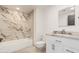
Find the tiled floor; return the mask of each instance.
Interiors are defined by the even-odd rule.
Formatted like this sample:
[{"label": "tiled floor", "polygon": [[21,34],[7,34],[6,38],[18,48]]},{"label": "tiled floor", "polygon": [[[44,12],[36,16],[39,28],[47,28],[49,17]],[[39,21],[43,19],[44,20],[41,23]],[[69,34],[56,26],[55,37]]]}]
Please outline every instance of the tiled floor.
[{"label": "tiled floor", "polygon": [[16,53],[45,53],[45,48],[42,52],[41,50],[36,48],[32,46],[33,47],[24,48],[15,52]]}]

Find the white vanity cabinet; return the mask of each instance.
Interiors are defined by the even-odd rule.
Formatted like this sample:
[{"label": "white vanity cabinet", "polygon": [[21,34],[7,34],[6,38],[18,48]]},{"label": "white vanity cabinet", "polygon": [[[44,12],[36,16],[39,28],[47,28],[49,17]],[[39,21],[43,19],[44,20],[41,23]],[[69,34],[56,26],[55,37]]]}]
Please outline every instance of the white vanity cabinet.
[{"label": "white vanity cabinet", "polygon": [[48,36],[47,38],[46,36],[46,52],[49,53],[54,53],[59,52],[63,52],[63,48],[61,38]]},{"label": "white vanity cabinet", "polygon": [[46,52],[49,53],[78,53],[79,51],[79,40],[77,39],[78,40],[75,39],[63,37],[55,36],[46,36]]},{"label": "white vanity cabinet", "polygon": [[46,47],[46,52],[48,52],[52,53],[53,52],[54,54],[55,50],[55,39],[57,38],[51,37],[47,37],[46,40],[46,44],[47,42]]},{"label": "white vanity cabinet", "polygon": [[73,38],[63,38],[62,37],[63,41],[64,52],[73,53],[79,53],[79,39]]}]

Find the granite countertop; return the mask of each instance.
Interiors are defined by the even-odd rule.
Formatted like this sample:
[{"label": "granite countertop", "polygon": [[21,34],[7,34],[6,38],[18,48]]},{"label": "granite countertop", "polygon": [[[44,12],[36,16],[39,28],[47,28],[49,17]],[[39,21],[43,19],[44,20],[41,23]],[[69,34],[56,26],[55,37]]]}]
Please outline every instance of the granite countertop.
[{"label": "granite countertop", "polygon": [[66,34],[45,34],[48,36],[52,36],[64,38],[68,38],[72,39],[79,40],[79,35],[73,35],[75,34],[70,35]]}]

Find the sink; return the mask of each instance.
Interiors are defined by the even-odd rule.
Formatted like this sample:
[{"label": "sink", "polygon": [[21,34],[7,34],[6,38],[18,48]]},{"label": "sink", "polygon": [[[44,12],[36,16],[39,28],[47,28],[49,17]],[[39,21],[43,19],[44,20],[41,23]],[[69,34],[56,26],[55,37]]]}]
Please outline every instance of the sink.
[{"label": "sink", "polygon": [[72,33],[71,32],[67,32],[63,29],[62,31],[53,31],[53,34],[62,35],[63,34],[68,35],[72,35]]},{"label": "sink", "polygon": [[49,36],[53,36],[60,37],[64,37],[68,38],[77,39],[79,40],[79,32],[78,34],[73,32],[72,33],[68,32],[66,32],[63,34],[59,32],[55,33],[46,34]]}]

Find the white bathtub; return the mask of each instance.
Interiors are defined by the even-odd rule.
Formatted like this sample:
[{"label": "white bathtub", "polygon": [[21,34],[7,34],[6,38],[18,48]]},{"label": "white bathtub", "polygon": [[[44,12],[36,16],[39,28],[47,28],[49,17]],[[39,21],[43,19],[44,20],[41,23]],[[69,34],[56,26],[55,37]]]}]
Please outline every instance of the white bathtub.
[{"label": "white bathtub", "polygon": [[32,46],[32,39],[27,38],[25,39],[13,40],[12,41],[2,42],[0,44],[0,53],[5,53],[14,52],[23,48],[27,47]]}]

